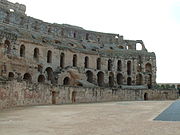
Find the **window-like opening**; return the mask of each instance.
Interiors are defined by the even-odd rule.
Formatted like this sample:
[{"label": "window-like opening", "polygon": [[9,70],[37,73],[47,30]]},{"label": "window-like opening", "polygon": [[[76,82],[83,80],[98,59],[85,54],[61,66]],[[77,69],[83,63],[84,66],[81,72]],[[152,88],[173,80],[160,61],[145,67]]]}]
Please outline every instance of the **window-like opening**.
[{"label": "window-like opening", "polygon": [[30,82],[32,81],[32,78],[30,74],[29,73],[25,73],[23,79],[24,80]]},{"label": "window-like opening", "polygon": [[111,73],[109,75],[109,87],[113,87],[114,85],[114,75],[115,74]]},{"label": "window-like opening", "polygon": [[98,58],[97,61],[97,69],[100,70],[101,68],[101,58]]},{"label": "window-like opening", "polygon": [[100,43],[100,38],[97,38],[98,43]]},{"label": "window-like opening", "polygon": [[101,72],[98,72],[97,76],[97,80],[98,86],[103,86],[104,84],[104,73],[100,71]]},{"label": "window-like opening", "polygon": [[130,75],[131,75],[131,61],[128,61],[127,64],[127,74]]},{"label": "window-like opening", "polygon": [[139,73],[136,77],[136,85],[142,85],[143,83],[143,76],[140,74]]},{"label": "window-like opening", "polygon": [[89,40],[89,34],[87,32],[86,36],[86,40]]},{"label": "window-like opening", "polygon": [[44,75],[39,75],[38,80],[38,82],[42,83],[45,82],[45,78]]},{"label": "window-like opening", "polygon": [[131,77],[128,77],[127,80],[127,85],[131,85],[132,83]]},{"label": "window-like opening", "polygon": [[25,47],[26,46],[22,45],[20,47],[20,57],[25,57]]},{"label": "window-like opening", "polygon": [[34,55],[33,55],[35,59],[39,59],[39,50],[40,49],[36,48],[34,50]]},{"label": "window-like opening", "polygon": [[118,71],[122,71],[122,64],[121,60],[118,60],[117,65],[117,69]]},{"label": "window-like opening", "polygon": [[5,40],[4,44],[6,49],[7,49],[7,53],[10,53],[11,48],[10,43],[10,41],[9,40]]},{"label": "window-like opening", "polygon": [[63,81],[63,85],[70,85],[70,78],[69,77],[65,77]]},{"label": "window-like opening", "polygon": [[124,47],[123,46],[119,46],[120,49],[124,49]]},{"label": "window-like opening", "polygon": [[47,80],[50,80],[52,83],[54,79],[54,76],[52,68],[48,67],[47,69],[46,67],[47,76]]},{"label": "window-like opening", "polygon": [[141,72],[142,71],[142,67],[141,64],[137,64],[137,72]]},{"label": "window-like opening", "polygon": [[152,72],[152,67],[150,63],[147,63],[145,66],[146,73],[147,72]]},{"label": "window-like opening", "polygon": [[147,77],[147,85],[150,90],[152,87],[152,75],[150,73]]},{"label": "window-like opening", "polygon": [[60,58],[60,67],[63,68],[64,68],[65,57],[64,53],[61,53]]},{"label": "window-like opening", "polygon": [[13,72],[9,72],[8,76],[9,80],[13,80],[14,78],[14,73]]},{"label": "window-like opening", "polygon": [[77,67],[77,55],[75,53],[73,56],[73,67]]},{"label": "window-like opening", "polygon": [[112,61],[110,58],[108,61],[108,71],[112,71],[112,65],[113,67]]},{"label": "window-like opening", "polygon": [[14,9],[11,9],[8,11],[13,12],[14,12]]},{"label": "window-like opening", "polygon": [[86,56],[85,59],[85,64],[84,62],[85,66],[84,64],[85,68],[89,68],[89,57]]},{"label": "window-like opening", "polygon": [[91,83],[93,83],[93,73],[91,71],[87,71],[86,73],[87,81]]},{"label": "window-like opening", "polygon": [[122,85],[123,83],[123,75],[120,73],[118,73],[117,76],[117,83],[118,85]]},{"label": "window-like opening", "polygon": [[136,50],[142,50],[142,44],[138,43],[136,43]]},{"label": "window-like opening", "polygon": [[48,50],[47,55],[47,63],[52,63],[52,51]]},{"label": "window-like opening", "polygon": [[78,37],[77,36],[76,32],[74,32],[73,35],[74,38]]}]

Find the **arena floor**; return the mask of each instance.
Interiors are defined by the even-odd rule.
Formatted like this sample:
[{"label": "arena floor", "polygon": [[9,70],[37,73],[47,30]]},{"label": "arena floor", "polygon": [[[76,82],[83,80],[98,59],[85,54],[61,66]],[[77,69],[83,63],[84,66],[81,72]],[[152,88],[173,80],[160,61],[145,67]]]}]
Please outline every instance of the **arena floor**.
[{"label": "arena floor", "polygon": [[153,119],[159,115],[164,110],[174,102],[172,101],[130,101],[132,102],[126,101],[128,102],[116,102],[104,103],[86,104],[64,105],[40,106],[23,107],[19,107],[12,109],[8,110],[0,111],[0,135],[180,135],[180,122],[160,121],[154,121]]}]

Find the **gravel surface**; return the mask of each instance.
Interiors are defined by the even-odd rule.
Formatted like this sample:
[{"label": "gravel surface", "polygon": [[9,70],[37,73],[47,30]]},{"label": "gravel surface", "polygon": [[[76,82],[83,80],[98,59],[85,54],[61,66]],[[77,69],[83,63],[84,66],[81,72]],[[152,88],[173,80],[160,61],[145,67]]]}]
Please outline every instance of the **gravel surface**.
[{"label": "gravel surface", "polygon": [[128,102],[114,102],[106,103],[86,104],[64,105],[40,106],[22,107],[18,107],[13,109],[2,111],[0,113],[0,135],[180,135],[180,122],[152,121],[157,116],[173,103],[173,101],[130,101],[132,102],[126,101]]}]

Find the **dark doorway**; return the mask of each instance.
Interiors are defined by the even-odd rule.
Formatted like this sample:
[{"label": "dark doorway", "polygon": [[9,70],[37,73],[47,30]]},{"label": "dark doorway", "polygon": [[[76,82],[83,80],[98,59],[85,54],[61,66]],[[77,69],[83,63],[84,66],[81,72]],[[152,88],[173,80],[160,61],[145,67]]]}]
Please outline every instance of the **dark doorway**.
[{"label": "dark doorway", "polygon": [[118,73],[117,76],[117,83],[118,85],[122,85],[123,83],[123,75],[120,73]]},{"label": "dark doorway", "polygon": [[97,60],[97,69],[100,70],[101,68],[101,59],[99,57]]},{"label": "dark doorway", "polygon": [[128,77],[127,80],[127,85],[131,85],[132,83],[131,77]]},{"label": "dark doorway", "polygon": [[109,76],[109,87],[113,87],[114,85],[114,74],[111,72]]},{"label": "dark doorway", "polygon": [[52,91],[52,104],[56,104],[56,92],[54,91]]},{"label": "dark doorway", "polygon": [[75,91],[73,91],[72,94],[72,103],[75,103],[76,101],[76,96],[77,92]]},{"label": "dark doorway", "polygon": [[127,64],[127,74],[130,75],[131,75],[131,61],[128,61]]},{"label": "dark doorway", "polygon": [[70,85],[70,78],[69,77],[65,77],[63,81],[63,85]]},{"label": "dark doorway", "polygon": [[85,68],[89,68],[89,57],[86,56],[85,59],[85,63],[84,64]]},{"label": "dark doorway", "polygon": [[148,100],[148,93],[145,93],[144,95],[144,99],[145,101]]},{"label": "dark doorway", "polygon": [[38,80],[38,82],[42,83],[45,82],[45,78],[44,75],[39,75]]},{"label": "dark doorway", "polygon": [[136,85],[142,85],[143,83],[143,78],[141,74],[138,74],[136,77]]},{"label": "dark doorway", "polygon": [[151,89],[152,87],[152,75],[150,73],[148,76],[147,83],[148,89]]},{"label": "dark doorway", "polygon": [[104,73],[102,72],[98,72],[97,76],[97,80],[98,86],[103,86],[104,84]]},{"label": "dark doorway", "polygon": [[77,67],[77,55],[75,53],[73,56],[73,67]]},{"label": "dark doorway", "polygon": [[110,58],[108,61],[108,71],[112,71],[113,63],[112,65],[112,60]]},{"label": "dark doorway", "polygon": [[64,68],[64,63],[65,57],[64,53],[61,53],[60,58],[60,67],[63,68]]},{"label": "dark doorway", "polygon": [[93,73],[92,72],[88,70],[86,73],[87,81],[91,83],[93,82]]}]

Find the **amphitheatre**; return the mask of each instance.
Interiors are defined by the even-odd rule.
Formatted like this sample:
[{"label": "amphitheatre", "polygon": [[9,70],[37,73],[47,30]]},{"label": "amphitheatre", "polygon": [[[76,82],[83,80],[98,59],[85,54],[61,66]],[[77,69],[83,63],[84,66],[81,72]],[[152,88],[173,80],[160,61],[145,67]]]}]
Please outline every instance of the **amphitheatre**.
[{"label": "amphitheatre", "polygon": [[[156,56],[154,52],[149,52],[142,40],[126,40],[122,35],[110,33],[105,33],[87,30],[81,27],[66,24],[48,23],[43,21],[26,15],[26,6],[18,3],[12,3],[6,0],[1,0],[0,3],[0,96],[0,135],[32,135],[36,134],[40,135],[52,134],[50,135],[63,134],[67,135],[74,134],[96,134],[111,135],[109,134],[134,135],[135,132],[140,135],[157,134],[180,135],[180,123],[176,122],[163,122],[154,119],[177,99],[179,98],[178,84],[169,84],[168,87],[162,87],[156,83]],[[168,112],[167,116],[172,114]],[[139,50],[137,46],[141,46]]]}]

